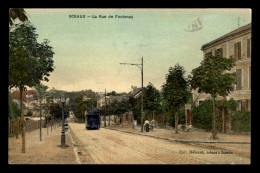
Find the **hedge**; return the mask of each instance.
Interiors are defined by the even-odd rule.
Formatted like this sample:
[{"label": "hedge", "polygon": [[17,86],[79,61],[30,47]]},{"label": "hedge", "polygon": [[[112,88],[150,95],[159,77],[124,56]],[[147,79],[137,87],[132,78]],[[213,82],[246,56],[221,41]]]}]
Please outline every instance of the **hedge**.
[{"label": "hedge", "polygon": [[249,132],[250,132],[251,128],[250,127],[250,117],[251,113],[247,111],[236,111],[233,116],[232,121],[232,127],[234,131]]}]

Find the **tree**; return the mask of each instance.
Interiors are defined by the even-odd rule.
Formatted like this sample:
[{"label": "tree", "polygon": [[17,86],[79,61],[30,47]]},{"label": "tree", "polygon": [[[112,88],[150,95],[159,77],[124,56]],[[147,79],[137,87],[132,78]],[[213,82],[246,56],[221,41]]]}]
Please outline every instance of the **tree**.
[{"label": "tree", "polygon": [[154,119],[154,111],[159,109],[160,103],[160,92],[154,87],[152,83],[149,82],[149,83],[146,88],[145,86],[144,93],[144,108],[146,111],[147,109],[150,114],[152,113],[152,119]]},{"label": "tree", "polygon": [[12,100],[12,97],[10,91],[8,95],[9,96],[8,99],[9,99],[8,108],[8,115],[9,119],[15,119],[19,117],[20,117],[21,111],[17,103]]},{"label": "tree", "polygon": [[28,19],[25,11],[23,8],[10,8],[9,13],[9,32],[10,30],[10,26],[11,28],[14,24],[15,19],[17,19],[17,17],[20,21],[24,22],[29,20]]},{"label": "tree", "polygon": [[194,90],[198,88],[198,93],[203,93],[210,94],[213,100],[213,111],[212,132],[212,139],[216,139],[216,121],[215,100],[218,95],[219,96],[226,97],[233,89],[233,84],[235,84],[235,82],[236,78],[235,73],[226,73],[226,71],[229,71],[235,64],[235,62],[233,58],[229,59],[217,56],[218,57],[212,56],[211,56],[204,59],[199,67],[193,70],[193,76],[191,82],[191,86]]},{"label": "tree", "polygon": [[[55,118],[61,120],[62,118],[62,110],[61,103],[51,103],[50,106],[50,114]],[[65,105],[64,118],[66,119],[69,115],[69,106],[67,105]]]},{"label": "tree", "polygon": [[[42,43],[38,43],[37,40],[38,35],[35,32],[36,28],[32,24],[28,23],[26,24],[16,24],[14,31],[10,33],[9,46],[9,88],[15,87],[19,88],[20,94],[20,99],[21,119],[24,123],[23,110],[22,97],[23,93],[26,89],[26,86],[31,87],[35,86],[43,80],[48,82],[49,73],[53,71],[53,60],[52,60],[54,53],[51,46],[48,45],[49,41],[45,39]],[[25,126],[23,126],[22,131],[22,153],[25,153]]]},{"label": "tree", "polygon": [[116,96],[118,94],[114,91],[108,93],[105,95],[110,96],[111,95],[112,96]]},{"label": "tree", "polygon": [[182,105],[183,106],[188,100],[188,84],[187,79],[184,78],[185,71],[183,67],[178,64],[176,64],[173,69],[172,67],[169,68],[169,72],[166,76],[166,82],[162,87],[163,98],[166,100],[166,105],[171,113],[175,112],[175,133],[178,133],[178,111]]},{"label": "tree", "polygon": [[[42,134],[41,125],[42,109],[42,100],[46,97],[47,93],[46,91],[48,88],[49,87],[42,85],[44,84],[37,84],[35,88],[36,90],[40,105],[40,141],[42,141]],[[45,118],[46,120],[46,117]]]},{"label": "tree", "polygon": [[80,96],[76,97],[75,102],[75,114],[76,118],[81,119],[81,120],[85,118],[85,112],[88,110],[92,109],[93,104],[92,101],[88,100],[89,101],[84,101],[83,99],[83,95],[78,95]]},{"label": "tree", "polygon": [[50,106],[50,114],[56,118],[57,119],[61,119],[62,117],[62,111],[61,104],[55,103],[51,103]]},{"label": "tree", "polygon": [[31,110],[30,109],[27,113],[27,116],[32,116],[32,114],[33,114]]}]

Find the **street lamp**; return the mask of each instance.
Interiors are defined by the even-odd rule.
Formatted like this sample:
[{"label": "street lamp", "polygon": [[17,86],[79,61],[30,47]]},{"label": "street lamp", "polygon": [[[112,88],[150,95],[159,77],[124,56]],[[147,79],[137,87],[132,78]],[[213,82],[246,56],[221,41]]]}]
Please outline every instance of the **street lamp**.
[{"label": "street lamp", "polygon": [[60,100],[62,104],[62,125],[61,140],[61,147],[64,148],[65,146],[65,135],[64,120],[64,107],[66,100],[66,98],[63,94],[60,98]]},{"label": "street lamp", "polygon": [[141,64],[124,63],[119,63],[122,65],[136,65],[141,71],[141,82],[142,86],[141,93],[141,132],[143,132],[143,58],[142,56],[141,63]]}]

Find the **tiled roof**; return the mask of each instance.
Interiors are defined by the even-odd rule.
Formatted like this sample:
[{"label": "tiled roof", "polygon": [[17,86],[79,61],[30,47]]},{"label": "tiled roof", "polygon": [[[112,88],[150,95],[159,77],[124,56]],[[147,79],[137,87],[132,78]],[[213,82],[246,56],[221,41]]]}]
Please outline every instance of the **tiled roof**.
[{"label": "tiled roof", "polygon": [[[34,90],[26,90],[28,91],[23,91],[23,97],[22,95],[23,101],[23,102],[27,102],[26,95],[34,95],[35,100],[37,100],[37,92]],[[13,91],[12,95],[12,99],[14,99],[19,100],[20,98],[20,91]]]},{"label": "tiled roof", "polygon": [[251,30],[251,24],[252,23],[248,24],[239,28],[228,33],[210,42],[206,44],[202,45],[201,50],[202,50],[206,49],[204,48],[215,43],[224,39],[228,37],[230,37],[237,34],[247,30]]}]

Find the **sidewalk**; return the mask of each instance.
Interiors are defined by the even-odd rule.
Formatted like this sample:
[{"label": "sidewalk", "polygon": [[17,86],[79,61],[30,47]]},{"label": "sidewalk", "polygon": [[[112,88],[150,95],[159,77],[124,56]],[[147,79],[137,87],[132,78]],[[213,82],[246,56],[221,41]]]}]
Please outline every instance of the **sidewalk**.
[{"label": "sidewalk", "polygon": [[163,129],[155,128],[154,131],[146,132],[141,133],[141,127],[139,126],[134,128],[134,129],[129,126],[126,126],[118,125],[114,127],[110,126],[111,127],[104,127],[106,128],[132,133],[159,138],[171,140],[173,140],[177,142],[206,143],[219,143],[250,144],[251,142],[251,137],[250,133],[246,134],[237,134],[221,133],[217,133],[218,139],[214,140],[210,139],[211,135],[211,132],[207,132],[199,129],[194,128],[193,127],[191,131],[187,132],[180,130],[179,129],[178,134],[176,134],[174,129],[173,128],[169,129]]},{"label": "sidewalk", "polygon": [[48,128],[48,136],[47,133],[47,128],[42,128],[42,141],[40,141],[40,134],[39,136],[40,131],[39,129],[26,133],[25,138],[25,153],[22,153],[22,137],[20,134],[17,140],[15,137],[8,138],[8,163],[11,164],[77,164],[75,156],[73,149],[73,145],[66,131],[66,145],[69,145],[65,148],[60,148],[61,142],[61,126],[54,129]]}]

